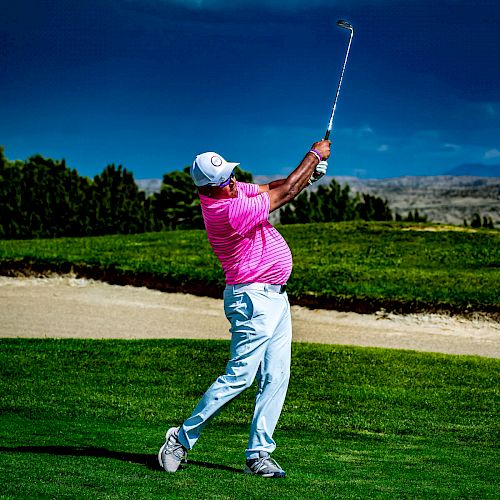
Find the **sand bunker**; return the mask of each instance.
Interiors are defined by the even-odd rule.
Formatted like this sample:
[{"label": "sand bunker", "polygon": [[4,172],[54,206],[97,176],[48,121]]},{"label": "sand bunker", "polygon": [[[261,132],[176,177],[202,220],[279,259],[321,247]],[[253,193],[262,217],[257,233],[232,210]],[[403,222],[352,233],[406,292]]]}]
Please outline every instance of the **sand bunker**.
[{"label": "sand bunker", "polygon": [[[228,324],[223,312],[222,300],[182,294],[165,293],[149,289],[112,285],[69,275],[46,278],[16,278],[0,277],[0,337],[51,338],[110,338],[125,339],[154,338],[229,339]],[[476,320],[433,314],[398,315],[381,312],[371,315],[321,310],[311,310],[293,305],[292,310],[294,338],[295,342],[309,342],[394,348],[454,354],[468,354],[500,358],[500,323],[479,315]]]}]

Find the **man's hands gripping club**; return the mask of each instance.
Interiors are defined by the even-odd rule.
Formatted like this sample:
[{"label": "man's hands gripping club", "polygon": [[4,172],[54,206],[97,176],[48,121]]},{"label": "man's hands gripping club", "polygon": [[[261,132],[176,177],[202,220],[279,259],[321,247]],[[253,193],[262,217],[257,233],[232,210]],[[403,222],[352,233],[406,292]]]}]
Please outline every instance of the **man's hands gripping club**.
[{"label": "man's hands gripping club", "polygon": [[308,184],[310,185],[317,181],[327,173],[328,162],[325,160],[329,157],[330,151],[327,157],[323,156],[319,150],[316,150],[315,146],[320,146],[322,142],[326,141],[321,141],[314,144],[310,152],[317,156],[319,162],[315,169],[311,175]]},{"label": "man's hands gripping club", "polygon": [[326,167],[324,164],[320,166],[320,162],[326,162],[330,155],[330,146],[331,142],[328,140],[322,140],[314,143],[309,151],[295,170],[285,179],[274,181],[267,185],[261,186],[261,191],[269,191],[270,203],[270,211],[273,211],[294,199],[300,192],[310,184],[310,180],[319,166],[318,174],[320,177],[326,173]]}]

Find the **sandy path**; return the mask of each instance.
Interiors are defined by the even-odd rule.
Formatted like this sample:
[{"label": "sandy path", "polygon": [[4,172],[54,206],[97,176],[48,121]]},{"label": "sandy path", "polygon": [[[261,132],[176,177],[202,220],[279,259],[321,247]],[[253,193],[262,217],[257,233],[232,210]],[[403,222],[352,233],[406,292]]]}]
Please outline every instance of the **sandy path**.
[{"label": "sandy path", "polygon": [[[224,316],[221,300],[182,294],[169,294],[143,288],[116,286],[94,281],[65,276],[48,278],[14,278],[0,277],[0,337],[115,338],[125,339],[140,338],[196,338],[229,339],[228,324]],[[292,312],[295,341],[385,347],[458,354],[469,354],[500,358],[500,323],[485,319],[469,320],[432,314],[415,314],[409,315],[381,314],[369,315],[321,310],[311,310],[293,305]]]}]

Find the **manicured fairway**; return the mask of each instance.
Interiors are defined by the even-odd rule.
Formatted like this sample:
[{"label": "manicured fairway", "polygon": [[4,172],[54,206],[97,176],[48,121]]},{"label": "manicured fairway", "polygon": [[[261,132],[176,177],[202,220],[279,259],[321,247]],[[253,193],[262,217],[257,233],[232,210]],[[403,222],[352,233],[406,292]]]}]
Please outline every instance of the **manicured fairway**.
[{"label": "manicured fairway", "polygon": [[228,349],[227,341],[156,340],[152,341],[16,340],[0,339],[0,498],[158,498],[213,499],[254,498],[271,499],[338,498],[498,498],[499,453],[498,386],[500,362],[494,359],[426,354],[405,351],[297,344],[293,348],[292,380],[285,408],[275,435],[278,445],[275,457],[289,474],[285,480],[267,480],[241,474],[254,391],[253,387],[231,404],[206,430],[190,457],[190,465],[172,476],[158,469],[156,455],[166,429],[186,418],[204,390],[224,368]]}]

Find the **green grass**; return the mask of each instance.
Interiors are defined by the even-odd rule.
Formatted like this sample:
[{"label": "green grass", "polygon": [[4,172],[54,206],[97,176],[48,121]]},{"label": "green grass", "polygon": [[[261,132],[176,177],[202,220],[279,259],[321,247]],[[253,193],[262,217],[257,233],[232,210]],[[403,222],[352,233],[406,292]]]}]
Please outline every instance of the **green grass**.
[{"label": "green grass", "polygon": [[[448,230],[428,231],[425,225],[412,226],[393,223],[371,223],[353,222],[283,226],[279,228],[287,240],[294,256],[294,269],[288,288],[292,301],[312,306],[371,311],[384,307],[389,310],[413,311],[443,309],[458,313],[473,310],[500,312],[500,231],[491,230],[469,231]],[[57,270],[68,270],[74,265],[82,272],[89,269],[98,270],[97,277],[121,283],[124,277],[135,283],[214,295],[218,296],[223,285],[223,276],[219,264],[209,246],[205,231],[195,230],[125,236],[119,235],[101,237],[19,241],[0,241],[0,266],[4,271],[10,267],[28,266],[34,263]]]},{"label": "green grass", "polygon": [[186,418],[206,388],[224,368],[229,345],[226,341],[149,340],[143,341],[49,340],[0,339],[0,498],[152,498],[218,499],[249,498],[271,499],[338,498],[498,498],[499,431],[498,426],[498,381],[500,362],[493,359],[418,353],[405,351],[303,344],[294,344],[291,387],[275,437],[279,446],[274,455],[288,473],[286,480],[270,480],[242,475],[242,469],[254,391],[253,387],[226,408],[206,430],[190,456],[190,465],[172,476],[158,469],[155,457],[166,429]]}]

